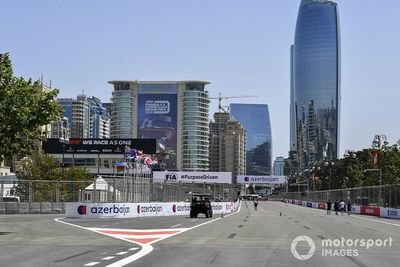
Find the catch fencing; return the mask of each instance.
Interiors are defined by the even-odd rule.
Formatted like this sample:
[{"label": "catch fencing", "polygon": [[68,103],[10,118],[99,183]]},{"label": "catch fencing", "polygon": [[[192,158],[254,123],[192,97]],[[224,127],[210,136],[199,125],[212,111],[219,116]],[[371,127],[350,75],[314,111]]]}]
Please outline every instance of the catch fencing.
[{"label": "catch fencing", "polygon": [[136,174],[128,176],[102,176],[96,177],[91,181],[65,181],[43,180],[0,180],[0,214],[11,213],[65,213],[65,202],[112,203],[129,203],[162,202],[170,202],[189,201],[191,197],[190,193],[201,193],[210,194],[210,200],[217,202],[227,202],[236,201],[238,194],[238,190],[231,184],[184,183],[153,179],[151,174]]},{"label": "catch fencing", "polygon": [[297,200],[301,200],[315,202],[326,202],[329,200],[333,201],[338,200],[350,201],[353,205],[366,206],[375,206],[396,208],[400,208],[400,184],[390,185],[374,186],[342,189],[318,191],[298,192],[294,192],[280,193],[276,198],[281,198]]}]

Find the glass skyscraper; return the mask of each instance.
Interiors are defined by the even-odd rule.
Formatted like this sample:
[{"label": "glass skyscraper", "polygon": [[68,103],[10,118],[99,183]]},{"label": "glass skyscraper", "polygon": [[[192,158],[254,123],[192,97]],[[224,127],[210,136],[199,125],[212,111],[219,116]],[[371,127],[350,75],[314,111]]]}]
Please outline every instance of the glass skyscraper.
[{"label": "glass skyscraper", "polygon": [[290,151],[296,150],[301,169],[309,168],[321,160],[337,158],[339,145],[340,105],[340,30],[337,4],[327,0],[301,0],[296,25],[294,44],[291,48],[291,137]]},{"label": "glass skyscraper", "polygon": [[246,174],[251,175],[270,175],[272,171],[272,138],[268,104],[242,104],[232,103],[230,106],[230,112],[231,116],[242,124],[246,131]]}]

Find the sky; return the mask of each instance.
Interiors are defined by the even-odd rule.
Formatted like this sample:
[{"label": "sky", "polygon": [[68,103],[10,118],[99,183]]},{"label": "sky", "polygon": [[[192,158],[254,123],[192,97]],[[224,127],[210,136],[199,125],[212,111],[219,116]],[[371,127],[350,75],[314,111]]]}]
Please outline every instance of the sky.
[{"label": "sky", "polygon": [[[220,92],[225,96],[258,95],[254,98],[238,98],[231,100],[236,103],[260,103],[269,105],[273,143],[273,157],[288,155],[289,142],[290,46],[293,42],[297,15],[300,0],[259,0],[247,1],[211,0],[193,1],[183,0],[77,1],[42,0],[32,1],[8,0],[0,3],[0,53],[9,52],[13,61],[14,75],[26,78],[38,79],[43,75],[45,82],[60,90],[59,96],[75,98],[77,94],[84,92],[88,95],[98,97],[105,102],[110,102],[112,87],[107,80],[207,80],[211,82],[207,89],[213,98]],[[400,0],[337,0],[341,27],[341,90],[340,157],[349,149],[358,150],[370,147],[375,134],[385,134],[392,145],[400,139],[400,102],[400,21],[398,15]],[[212,100],[210,115],[217,110],[218,101]]]}]

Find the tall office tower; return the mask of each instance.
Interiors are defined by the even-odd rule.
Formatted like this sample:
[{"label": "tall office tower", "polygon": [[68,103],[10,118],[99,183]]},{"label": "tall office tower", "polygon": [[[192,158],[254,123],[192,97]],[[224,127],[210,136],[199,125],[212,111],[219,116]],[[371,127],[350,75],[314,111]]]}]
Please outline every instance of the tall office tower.
[{"label": "tall office tower", "polygon": [[233,173],[233,183],[236,183],[237,175],[242,175],[246,174],[246,132],[244,128],[240,123],[240,122],[230,117],[229,113],[214,113],[214,122],[210,122],[210,171],[228,171]]},{"label": "tall office tower", "polygon": [[107,109],[98,98],[92,96],[92,97],[88,98],[88,102],[90,111],[89,123],[90,135],[91,138],[110,138],[110,117],[109,113]]},{"label": "tall office tower", "polygon": [[246,155],[247,165],[246,163],[247,174],[252,175],[270,175],[272,172],[272,137],[269,113],[268,104],[242,104],[232,103],[230,106],[230,110],[231,116],[240,122],[246,130]]},{"label": "tall office tower", "polygon": [[209,169],[208,151],[209,147],[209,124],[208,120],[209,108],[209,96],[204,86],[210,83],[206,81],[109,81],[114,87],[111,102],[111,138],[156,138],[159,144],[159,149],[164,149],[167,154],[165,161],[167,169],[172,170],[195,171],[205,171]]},{"label": "tall office tower", "polygon": [[273,165],[273,175],[282,176],[284,175],[284,171],[285,163],[284,157],[276,157],[276,158]]},{"label": "tall office tower", "polygon": [[296,132],[296,149],[300,169],[306,169],[325,159],[337,159],[339,144],[340,107],[340,30],[337,4],[327,0],[301,0],[296,25],[294,44],[291,50],[291,85],[291,105],[294,109],[294,121],[291,121],[291,132]]}]

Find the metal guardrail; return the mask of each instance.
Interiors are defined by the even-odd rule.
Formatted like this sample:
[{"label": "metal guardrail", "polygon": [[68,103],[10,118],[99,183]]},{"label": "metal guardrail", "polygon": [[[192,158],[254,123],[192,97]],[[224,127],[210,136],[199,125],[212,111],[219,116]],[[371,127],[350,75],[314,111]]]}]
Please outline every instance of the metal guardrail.
[{"label": "metal guardrail", "polygon": [[353,205],[372,206],[376,206],[396,208],[400,208],[400,184],[374,186],[342,189],[319,191],[297,192],[293,192],[281,193],[276,196],[276,198],[280,198],[300,200],[305,200],[313,202],[326,202],[328,199],[332,201],[339,200],[350,201]]}]

